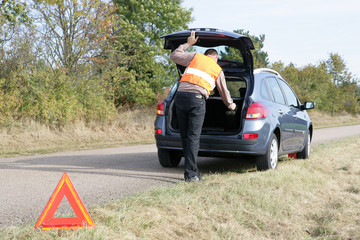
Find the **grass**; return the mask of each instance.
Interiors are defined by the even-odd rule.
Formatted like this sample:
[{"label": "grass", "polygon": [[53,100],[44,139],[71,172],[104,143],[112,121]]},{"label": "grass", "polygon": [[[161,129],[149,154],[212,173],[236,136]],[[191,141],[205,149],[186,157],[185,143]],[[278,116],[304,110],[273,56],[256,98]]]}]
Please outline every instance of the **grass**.
[{"label": "grass", "polygon": [[[86,123],[81,121],[70,124],[60,129],[53,129],[48,126],[32,121],[26,121],[16,122],[7,128],[0,129],[0,156],[6,157],[18,155],[26,155],[75,150],[102,148],[117,146],[121,145],[144,144],[154,143],[154,132],[155,108],[150,108],[132,111],[123,111],[119,113],[118,119],[108,123],[94,123],[96,122]],[[315,128],[329,127],[356,124],[360,124],[360,118],[357,116],[352,116],[348,114],[344,114],[333,117],[327,114],[314,111],[308,111],[311,117]]]},{"label": "grass", "polygon": [[310,159],[301,160],[282,158],[277,170],[261,172],[254,172],[251,164],[246,163],[235,169],[220,173],[209,174],[204,176],[204,181],[197,183],[188,183],[180,182],[169,187],[159,188],[100,206],[95,206],[88,209],[96,225],[95,229],[62,232],[52,231],[43,232],[33,229],[33,225],[21,227],[13,227],[0,231],[1,239],[190,239],[360,239],[360,215],[359,211],[360,197],[360,136],[320,145],[314,148]]},{"label": "grass", "polygon": [[354,116],[346,113],[338,114],[334,116],[332,116],[326,113],[311,110],[307,112],[309,114],[312,121],[315,129],[331,127],[345,126],[349,125],[353,125],[360,124],[360,116],[358,115]]},{"label": "grass", "polygon": [[118,119],[108,123],[97,123],[93,122],[87,123],[80,121],[70,124],[60,129],[53,129],[46,125],[38,123],[34,121],[26,121],[16,122],[7,128],[0,129],[0,156],[28,155],[42,153],[58,152],[63,151],[102,148],[117,146],[121,145],[144,144],[154,143],[153,126],[155,118],[155,109],[145,109],[130,111],[124,111],[120,113]]}]

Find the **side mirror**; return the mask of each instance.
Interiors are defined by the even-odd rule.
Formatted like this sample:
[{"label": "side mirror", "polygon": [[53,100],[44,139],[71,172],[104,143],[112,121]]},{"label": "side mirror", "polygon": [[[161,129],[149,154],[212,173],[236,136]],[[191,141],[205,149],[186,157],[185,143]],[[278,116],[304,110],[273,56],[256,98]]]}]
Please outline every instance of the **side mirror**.
[{"label": "side mirror", "polygon": [[306,110],[315,108],[315,104],[316,106],[315,102],[308,101],[310,102],[306,102],[302,105],[301,106],[301,110]]}]

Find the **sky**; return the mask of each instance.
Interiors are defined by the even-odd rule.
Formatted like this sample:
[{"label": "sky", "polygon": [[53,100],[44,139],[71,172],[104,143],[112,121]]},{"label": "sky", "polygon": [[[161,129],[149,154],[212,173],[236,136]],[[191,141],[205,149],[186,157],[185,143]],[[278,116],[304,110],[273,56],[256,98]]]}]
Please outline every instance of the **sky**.
[{"label": "sky", "polygon": [[263,50],[267,52],[270,62],[281,61],[287,64],[292,63],[301,68],[309,64],[317,64],[328,59],[330,53],[337,53],[343,58],[349,71],[360,79],[360,0],[354,0],[239,0],[183,0],[182,6],[187,9],[192,8],[194,21],[188,25],[192,28],[201,27],[216,28],[229,31],[243,29],[253,35],[258,36],[264,33],[265,37]]}]

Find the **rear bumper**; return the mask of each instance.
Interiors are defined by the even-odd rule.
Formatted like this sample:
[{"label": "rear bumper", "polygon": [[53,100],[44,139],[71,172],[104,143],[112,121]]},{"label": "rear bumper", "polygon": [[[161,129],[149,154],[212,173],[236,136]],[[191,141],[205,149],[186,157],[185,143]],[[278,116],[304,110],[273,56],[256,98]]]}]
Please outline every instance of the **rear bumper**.
[{"label": "rear bumper", "polygon": [[[206,153],[232,154],[236,154],[240,155],[244,154],[253,155],[265,155],[267,148],[267,146],[262,144],[262,142],[257,139],[243,139],[229,138],[210,136],[201,136],[200,143],[199,154]],[[157,148],[163,149],[182,150],[182,144],[180,136],[155,135],[156,142]]]}]

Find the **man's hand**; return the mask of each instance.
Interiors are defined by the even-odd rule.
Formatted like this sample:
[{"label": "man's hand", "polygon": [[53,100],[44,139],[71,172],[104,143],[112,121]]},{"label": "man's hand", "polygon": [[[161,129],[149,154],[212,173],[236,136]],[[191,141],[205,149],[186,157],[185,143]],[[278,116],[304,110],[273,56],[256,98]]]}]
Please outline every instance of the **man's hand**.
[{"label": "man's hand", "polygon": [[228,107],[231,111],[234,111],[236,108],[237,107],[235,103],[231,103]]},{"label": "man's hand", "polygon": [[191,35],[188,37],[187,42],[190,46],[194,45],[197,41],[199,38],[199,36],[195,38],[195,31],[191,31]]}]

